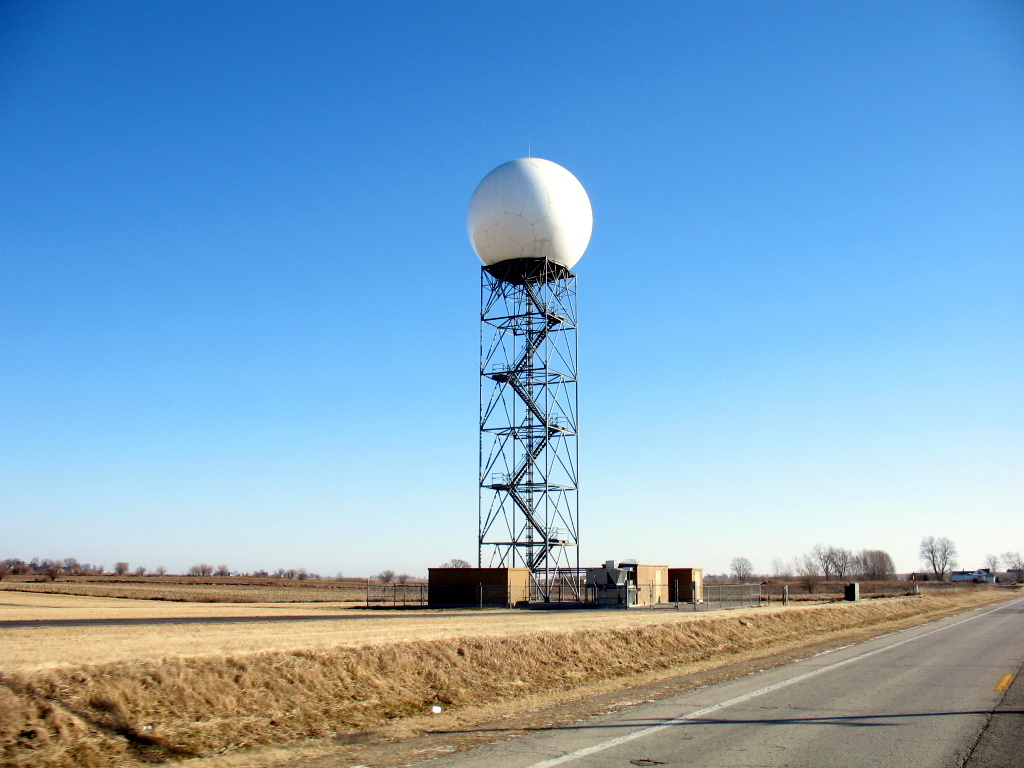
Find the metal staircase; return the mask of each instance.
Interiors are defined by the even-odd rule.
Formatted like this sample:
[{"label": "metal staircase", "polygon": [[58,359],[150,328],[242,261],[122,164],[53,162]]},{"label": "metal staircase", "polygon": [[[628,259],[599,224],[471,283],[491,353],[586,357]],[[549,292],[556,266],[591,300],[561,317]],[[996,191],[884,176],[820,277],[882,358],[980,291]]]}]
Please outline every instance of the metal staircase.
[{"label": "metal staircase", "polygon": [[553,583],[559,569],[578,567],[576,298],[574,273],[555,263],[523,258],[520,265],[509,261],[482,270],[479,565],[529,567],[542,594]]}]

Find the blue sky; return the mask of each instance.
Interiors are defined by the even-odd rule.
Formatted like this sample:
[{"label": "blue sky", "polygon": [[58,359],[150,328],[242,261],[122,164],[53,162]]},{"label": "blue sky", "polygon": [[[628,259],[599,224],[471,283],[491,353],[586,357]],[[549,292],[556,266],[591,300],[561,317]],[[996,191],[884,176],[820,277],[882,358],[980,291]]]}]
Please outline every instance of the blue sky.
[{"label": "blue sky", "polygon": [[365,575],[386,567],[417,574],[454,556],[475,560],[479,264],[465,237],[465,210],[476,183],[496,165],[529,152],[565,165],[588,189],[596,215],[592,244],[580,263],[581,537],[583,562],[629,557],[724,572],[733,556],[747,556],[759,572],[819,544],[888,550],[900,570],[916,569],[918,541],[926,534],[953,538],[965,567],[979,567],[985,554],[1024,549],[1024,6],[1014,2],[530,3],[7,2],[0,6],[0,557],[65,557],[181,570],[196,562]]}]

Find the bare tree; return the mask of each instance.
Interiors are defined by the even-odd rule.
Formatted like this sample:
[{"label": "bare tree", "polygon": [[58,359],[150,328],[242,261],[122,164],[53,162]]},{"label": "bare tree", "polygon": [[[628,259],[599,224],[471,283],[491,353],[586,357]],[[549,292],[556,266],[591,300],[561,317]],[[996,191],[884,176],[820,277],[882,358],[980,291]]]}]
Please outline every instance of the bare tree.
[{"label": "bare tree", "polygon": [[873,579],[878,580],[891,580],[896,578],[896,571],[894,562],[888,552],[881,550],[871,550],[872,558],[871,562],[872,564],[871,574]]},{"label": "bare tree", "polygon": [[851,560],[851,574],[858,578],[865,579],[869,579],[868,573],[869,569],[867,550],[863,550],[853,554]]},{"label": "bare tree", "polygon": [[75,557],[64,558],[64,571],[72,575],[81,575],[82,571],[82,567]]},{"label": "bare tree", "polygon": [[731,572],[742,584],[749,580],[753,572],[753,567],[750,560],[745,557],[736,557],[731,560],[730,565]]},{"label": "bare tree", "polygon": [[832,548],[819,544],[812,549],[811,556],[816,560],[818,568],[823,575],[826,581],[830,581],[834,573],[834,569],[832,552]]},{"label": "bare tree", "polygon": [[29,565],[22,560],[16,558],[4,560],[2,563],[10,568],[9,573],[16,575],[22,575],[28,573],[30,569]]},{"label": "bare tree", "polygon": [[467,561],[459,558],[454,558],[442,564],[440,567],[445,568],[469,568],[473,566]]},{"label": "bare tree", "polygon": [[45,559],[41,565],[41,569],[48,577],[51,581],[55,581],[58,576],[63,572],[63,568],[61,560],[57,559]]},{"label": "bare tree", "polygon": [[147,571],[146,567],[139,565],[135,570],[135,575],[140,577],[145,575]]},{"label": "bare tree", "polygon": [[984,559],[985,567],[987,567],[994,576],[997,573],[1001,562],[1000,556],[989,554]]},{"label": "bare tree", "polygon": [[155,572],[160,576],[162,576],[166,575],[167,571],[166,567],[162,565],[161,565],[157,567]]},{"label": "bare tree", "polygon": [[1022,558],[1021,553],[1016,551],[1007,551],[1002,554],[1001,558],[1006,567],[1008,573],[1014,573],[1016,577],[1016,583],[1024,582],[1024,558]]},{"label": "bare tree", "polygon": [[847,575],[850,570],[852,561],[852,552],[847,549],[839,547],[830,547],[829,550],[834,571],[836,577],[842,579]]},{"label": "bare tree", "polygon": [[0,565],[0,580],[1,582],[4,578],[12,573],[13,569],[7,562],[2,562]]},{"label": "bare tree", "polygon": [[928,536],[922,539],[919,548],[919,555],[921,559],[932,571],[937,581],[944,580],[947,572],[954,568],[957,564],[957,551],[954,543],[947,537],[936,537]]},{"label": "bare tree", "polygon": [[790,578],[792,575],[792,571],[791,564],[781,558],[774,558],[772,561],[772,573],[775,578]]},{"label": "bare tree", "polygon": [[376,577],[382,584],[387,585],[393,581],[395,577],[395,571],[392,569],[385,569],[376,576]]},{"label": "bare tree", "polygon": [[812,555],[817,562],[819,568],[827,581],[836,578],[842,579],[850,570],[852,554],[849,550],[843,548],[818,544],[812,550]]},{"label": "bare tree", "polygon": [[411,578],[409,574],[405,573],[399,573],[395,578],[398,584],[403,585],[407,584]]},{"label": "bare tree", "polygon": [[225,564],[217,565],[216,572],[217,576],[225,577],[230,576],[230,571],[229,567]]},{"label": "bare tree", "polygon": [[800,583],[807,589],[808,594],[814,594],[821,577],[818,568],[818,559],[811,554],[806,554],[796,559],[796,564]]},{"label": "bare tree", "polygon": [[851,558],[851,569],[861,578],[868,580],[888,580],[895,577],[895,567],[890,555],[886,552],[881,550],[868,550],[864,549]]},{"label": "bare tree", "polygon": [[213,566],[206,563],[198,563],[200,564],[195,564],[189,567],[188,571],[188,575],[193,576],[209,576],[213,574]]}]

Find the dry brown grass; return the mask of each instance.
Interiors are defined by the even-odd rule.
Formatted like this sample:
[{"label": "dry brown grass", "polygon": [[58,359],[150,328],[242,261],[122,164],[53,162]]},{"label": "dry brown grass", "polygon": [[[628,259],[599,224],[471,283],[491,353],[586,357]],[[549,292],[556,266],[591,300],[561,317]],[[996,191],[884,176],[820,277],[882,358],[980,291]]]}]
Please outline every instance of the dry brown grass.
[{"label": "dry brown grass", "polygon": [[26,621],[112,619],[156,619],[179,618],[232,617],[320,616],[334,614],[345,614],[351,611],[364,614],[380,615],[379,611],[365,611],[362,604],[317,602],[311,603],[175,603],[171,602],[15,592],[0,592],[0,621]]},{"label": "dry brown grass", "polygon": [[[300,617],[295,620],[236,624],[162,624],[158,625],[0,628],[0,646],[5,650],[1,668],[6,671],[26,671],[64,665],[154,660],[173,655],[192,656],[291,650],[344,646],[353,648],[384,643],[453,638],[472,634],[478,636],[514,636],[547,631],[569,632],[583,628],[602,629],[650,626],[703,619],[704,614],[678,613],[674,611],[602,611],[576,612],[491,609],[458,612],[423,610],[391,612],[339,606],[335,604],[183,604],[53,595],[7,593],[0,604],[0,620],[243,617],[263,618]],[[322,616],[354,617],[337,620],[302,620]],[[758,609],[740,609],[739,616]]]},{"label": "dry brown grass", "polygon": [[[706,660],[727,663],[734,655],[780,649],[848,630],[961,609],[1007,597],[1003,592],[982,590],[948,595],[804,607],[776,608],[683,617],[651,624],[654,613],[619,613],[616,620],[637,625],[485,636],[443,637],[351,647],[327,647],[140,660],[129,663],[90,664],[39,670],[4,671],[0,676],[0,757],[4,765],[59,768],[128,765],[355,733],[419,714],[434,704],[456,709],[524,699],[545,691],[583,691],[601,681],[667,672]],[[467,622],[460,628],[471,633],[478,625]]]}]

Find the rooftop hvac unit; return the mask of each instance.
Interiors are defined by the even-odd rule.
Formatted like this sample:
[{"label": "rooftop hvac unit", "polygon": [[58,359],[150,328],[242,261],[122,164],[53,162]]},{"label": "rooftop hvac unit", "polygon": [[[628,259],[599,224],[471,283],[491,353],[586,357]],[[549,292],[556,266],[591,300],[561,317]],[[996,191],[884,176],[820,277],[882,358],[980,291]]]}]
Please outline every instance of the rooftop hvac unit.
[{"label": "rooftop hvac unit", "polygon": [[630,580],[630,570],[614,567],[614,561],[607,561],[604,567],[586,569],[586,586],[593,588],[595,592],[596,604],[600,607],[616,607],[627,608],[637,603],[637,591],[636,584]]}]

